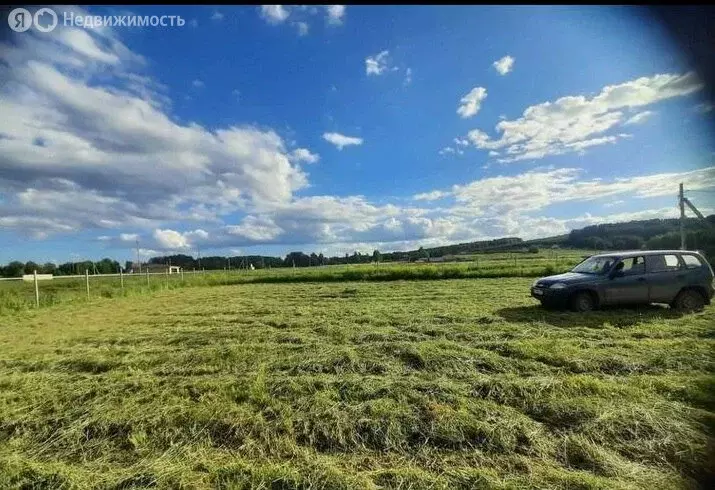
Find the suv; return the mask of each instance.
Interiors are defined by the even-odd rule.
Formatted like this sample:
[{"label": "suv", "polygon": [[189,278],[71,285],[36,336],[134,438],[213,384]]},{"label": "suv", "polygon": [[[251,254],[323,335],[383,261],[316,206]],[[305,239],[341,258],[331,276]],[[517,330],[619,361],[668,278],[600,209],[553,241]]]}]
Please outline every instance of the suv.
[{"label": "suv", "polygon": [[698,311],[711,302],[714,293],[713,271],[706,259],[699,252],[678,250],[616,252],[591,256],[574,267],[570,272],[538,279],[531,286],[531,296],[537,299],[546,307],[567,305],[579,312],[589,311],[602,305],[664,303],[682,311]]}]

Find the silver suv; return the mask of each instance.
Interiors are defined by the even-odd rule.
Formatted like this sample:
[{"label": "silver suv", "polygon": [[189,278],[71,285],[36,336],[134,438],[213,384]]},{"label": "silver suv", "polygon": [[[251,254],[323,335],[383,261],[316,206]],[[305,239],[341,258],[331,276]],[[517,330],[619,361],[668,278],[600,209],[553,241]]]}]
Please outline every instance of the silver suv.
[{"label": "silver suv", "polygon": [[540,278],[531,286],[531,295],[545,306],[569,306],[575,311],[588,311],[603,305],[665,303],[682,311],[698,311],[708,304],[715,293],[713,282],[713,270],[705,258],[698,252],[677,250],[615,252],[591,256],[580,263],[567,273]]}]

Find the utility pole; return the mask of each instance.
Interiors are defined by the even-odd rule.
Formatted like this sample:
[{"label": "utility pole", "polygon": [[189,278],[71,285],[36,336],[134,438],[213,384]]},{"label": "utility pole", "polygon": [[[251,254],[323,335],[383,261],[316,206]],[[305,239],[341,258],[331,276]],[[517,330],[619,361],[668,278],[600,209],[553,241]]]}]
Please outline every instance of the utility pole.
[{"label": "utility pole", "polygon": [[682,181],[679,185],[679,196],[680,218],[680,235],[681,241],[680,250],[686,250],[685,224],[685,202],[683,185]]}]

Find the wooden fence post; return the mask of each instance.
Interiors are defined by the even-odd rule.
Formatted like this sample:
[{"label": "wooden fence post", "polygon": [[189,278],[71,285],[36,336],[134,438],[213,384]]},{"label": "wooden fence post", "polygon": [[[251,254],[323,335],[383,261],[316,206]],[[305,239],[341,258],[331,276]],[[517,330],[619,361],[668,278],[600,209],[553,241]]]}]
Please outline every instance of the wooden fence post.
[{"label": "wooden fence post", "polygon": [[122,292],[124,289],[123,271],[122,269],[120,266],[120,285]]},{"label": "wooden fence post", "polygon": [[167,266],[166,273],[166,285],[167,291],[169,288],[169,278],[170,270]]},{"label": "wooden fence post", "polygon": [[86,288],[87,299],[89,300],[90,298],[89,276],[88,270],[88,269],[85,270]]},{"label": "wooden fence post", "polygon": [[149,267],[145,268],[146,280],[147,288],[149,285],[149,272],[148,268]]},{"label": "wooden fence post", "polygon": [[34,279],[36,307],[39,308],[39,288],[38,283],[37,272],[38,271],[34,270]]}]

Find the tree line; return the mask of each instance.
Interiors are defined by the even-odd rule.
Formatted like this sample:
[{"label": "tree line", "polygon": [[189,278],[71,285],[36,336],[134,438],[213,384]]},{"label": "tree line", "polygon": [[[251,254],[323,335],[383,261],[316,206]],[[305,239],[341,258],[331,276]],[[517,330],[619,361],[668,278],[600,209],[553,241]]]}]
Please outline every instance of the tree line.
[{"label": "tree line", "polygon": [[[422,247],[413,251],[381,253],[378,249],[369,254],[356,251],[339,256],[325,256],[321,253],[305,253],[301,251],[290,252],[283,258],[279,257],[255,255],[241,256],[218,256],[196,257],[180,254],[153,257],[148,260],[149,264],[181,267],[185,270],[220,270],[224,268],[239,269],[252,267],[256,269],[288,267],[307,267],[329,265],[364,264],[384,262],[413,262],[420,259],[454,254],[499,251],[525,244],[521,239],[512,237],[430,248],[426,249]],[[79,275],[88,270],[90,274],[103,274],[118,273],[122,267],[118,261],[106,258],[98,262],[87,261],[69,262],[58,265],[51,263],[40,264],[30,261],[25,263],[14,261],[0,268],[0,277],[19,277],[25,274],[32,274],[35,269],[38,273],[60,275]],[[131,270],[134,263],[126,260],[123,271]]]},{"label": "tree line", "polygon": [[[325,265],[369,263],[373,261],[380,261],[380,254],[377,250],[370,254],[363,254],[357,251],[350,255],[331,257],[327,257],[322,254],[313,253],[309,254],[299,251],[290,252],[284,258],[278,257],[254,255],[242,256],[213,256],[196,258],[183,254],[154,257],[149,260],[149,264],[173,265],[179,266],[187,270],[220,270],[224,268],[239,269],[252,267],[256,269],[290,267],[305,267]],[[132,265],[128,261],[127,266]]]},{"label": "tree line", "polygon": [[197,269],[215,270],[229,267],[233,269],[246,268],[251,265],[256,268],[301,267],[328,265],[364,264],[384,262],[413,262],[419,259],[469,253],[487,252],[492,251],[497,252],[517,246],[524,246],[524,242],[519,238],[512,237],[473,242],[430,248],[421,247],[411,251],[381,253],[378,249],[369,254],[356,251],[339,256],[325,256],[321,253],[312,253],[308,254],[301,251],[294,251],[287,254],[284,258],[265,256],[238,256],[228,257],[218,256],[195,258],[191,256],[182,254],[157,257],[150,259],[149,263],[180,266],[188,270]]},{"label": "tree line", "polygon": [[0,266],[0,276],[5,277],[19,277],[25,274],[33,274],[34,270],[39,274],[68,275],[75,275],[84,274],[86,270],[91,274],[105,274],[118,273],[120,269],[120,263],[109,258],[105,258],[97,262],[90,261],[68,262],[58,265],[51,262],[40,264],[30,261],[24,263],[19,261],[13,261],[4,266]]},{"label": "tree line", "polygon": [[[147,263],[154,264],[178,266],[188,270],[211,270],[251,268],[309,267],[313,266],[389,262],[413,262],[417,260],[464,254],[509,251],[539,251],[536,247],[556,244],[566,247],[600,250],[635,249],[676,249],[680,247],[679,219],[654,219],[595,225],[572,231],[563,237],[553,237],[525,242],[520,238],[512,237],[472,242],[400,252],[381,253],[378,249],[368,253],[355,252],[341,256],[327,257],[321,254],[292,251],[283,258],[278,257],[255,255],[226,257],[222,256],[197,257],[181,254],[153,257]],[[120,262],[107,258],[97,261],[68,262],[58,265],[51,263],[40,264],[30,261],[26,263],[15,261],[0,267],[0,277],[18,277],[24,274],[32,274],[36,269],[38,273],[61,275],[78,275],[87,270],[92,274],[119,273]],[[686,219],[686,236],[688,248],[702,250],[711,262],[715,261],[715,214],[705,218],[711,224],[709,228],[695,218]],[[124,265],[124,271],[131,269],[133,262],[127,261]]]},{"label": "tree line", "polygon": [[[603,224],[590,226],[570,232],[563,245],[575,248],[584,248],[600,250],[629,249],[680,249],[680,219],[652,219],[610,224]],[[685,220],[686,244],[688,249],[702,250],[711,262],[715,259],[715,215],[711,215],[705,218],[710,227],[695,218],[689,218]]]}]

